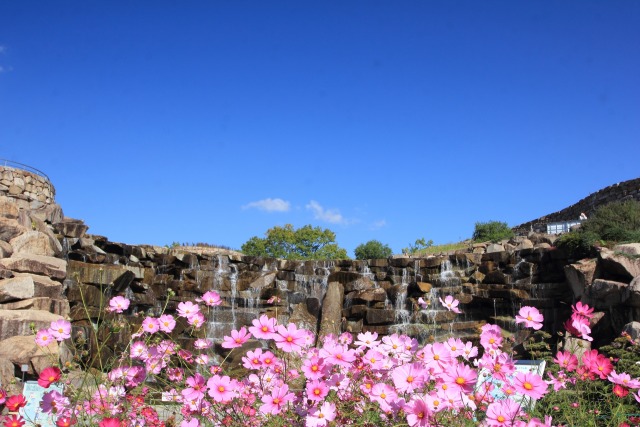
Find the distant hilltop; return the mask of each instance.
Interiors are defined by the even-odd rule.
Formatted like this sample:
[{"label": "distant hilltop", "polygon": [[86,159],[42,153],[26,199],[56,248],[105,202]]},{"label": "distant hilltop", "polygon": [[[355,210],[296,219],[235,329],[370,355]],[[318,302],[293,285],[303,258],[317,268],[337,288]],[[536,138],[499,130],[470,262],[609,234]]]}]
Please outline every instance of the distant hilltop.
[{"label": "distant hilltop", "polygon": [[637,178],[612,185],[593,193],[574,204],[561,210],[517,226],[513,227],[515,234],[525,234],[531,231],[544,232],[548,223],[576,220],[580,217],[581,213],[585,213],[588,217],[599,207],[614,202],[620,202],[633,199],[640,201],[640,178]]}]

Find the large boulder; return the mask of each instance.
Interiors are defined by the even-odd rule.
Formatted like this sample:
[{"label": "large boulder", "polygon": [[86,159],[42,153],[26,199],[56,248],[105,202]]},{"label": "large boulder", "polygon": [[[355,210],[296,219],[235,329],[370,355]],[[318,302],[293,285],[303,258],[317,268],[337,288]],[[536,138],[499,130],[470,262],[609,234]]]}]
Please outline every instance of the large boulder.
[{"label": "large boulder", "polygon": [[24,227],[15,219],[0,217],[0,239],[8,242],[19,235],[28,231],[28,229]]},{"label": "large boulder", "polygon": [[17,272],[22,272],[38,274],[48,276],[52,278],[61,280],[65,278],[67,273],[67,262],[63,259],[47,256],[27,254],[15,254],[10,258],[0,259],[0,268],[11,270]]},{"label": "large boulder", "polygon": [[565,277],[570,285],[575,297],[579,300],[584,294],[586,290],[591,284],[593,280],[597,264],[595,259],[585,259],[573,264],[568,265],[564,267]]},{"label": "large boulder", "polygon": [[62,248],[59,241],[44,233],[39,231],[28,231],[14,238],[9,242],[13,249],[13,254],[28,254],[48,256],[56,256],[61,254]]},{"label": "large boulder", "polygon": [[638,308],[640,308],[640,276],[634,278],[628,286],[629,298],[627,302],[628,305]]},{"label": "large boulder", "polygon": [[630,283],[634,277],[640,276],[640,258],[624,253],[617,252],[604,248],[602,248],[599,255],[597,276],[604,279],[607,279]]},{"label": "large boulder", "polygon": [[318,342],[322,342],[322,338],[330,334],[337,336],[341,333],[342,315],[342,309],[344,297],[344,286],[338,282],[329,282],[325,296],[323,301],[321,319]]},{"label": "large boulder", "polygon": [[62,235],[66,237],[76,238],[80,238],[84,236],[89,227],[85,225],[82,220],[74,219],[65,217],[63,220],[54,224],[54,228]]},{"label": "large boulder", "polygon": [[62,355],[63,362],[69,360],[69,353],[65,348],[54,341],[45,347],[41,347],[36,344],[34,334],[27,336],[15,336],[0,341],[0,359],[8,360],[16,366],[28,365],[28,374],[38,374],[44,369],[57,362],[56,360],[52,360],[52,355]]},{"label": "large boulder", "polygon": [[601,279],[596,279],[588,289],[586,296],[589,304],[597,309],[609,308],[626,302],[629,297],[628,289],[628,285],[625,283]]},{"label": "large boulder", "polygon": [[640,243],[627,243],[629,244],[624,244],[616,245],[613,249],[614,252],[616,252],[625,254],[633,256],[640,256]]},{"label": "large boulder", "polygon": [[2,303],[31,298],[35,296],[35,286],[32,278],[27,276],[15,277],[0,280],[0,303]]},{"label": "large boulder", "polygon": [[0,309],[0,340],[16,336],[23,336],[32,334],[32,326],[37,330],[49,327],[52,321],[60,320],[64,317],[42,310],[4,310]]},{"label": "large boulder", "polygon": [[14,203],[13,199],[5,196],[0,196],[0,216],[9,219],[17,219],[19,214],[19,207]]}]

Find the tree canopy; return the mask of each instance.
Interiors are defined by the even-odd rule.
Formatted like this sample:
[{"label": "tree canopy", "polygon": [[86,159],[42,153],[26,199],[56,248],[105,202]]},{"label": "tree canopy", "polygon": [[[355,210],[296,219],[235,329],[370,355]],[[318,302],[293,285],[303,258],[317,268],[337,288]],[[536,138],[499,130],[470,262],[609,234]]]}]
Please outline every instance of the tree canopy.
[{"label": "tree canopy", "polygon": [[356,247],[354,251],[356,259],[362,260],[367,259],[381,259],[390,257],[393,253],[391,248],[388,245],[384,244],[377,240],[371,240]]},{"label": "tree canopy", "polygon": [[506,222],[494,221],[490,221],[486,222],[476,222],[472,239],[477,242],[492,241],[497,241],[510,238],[514,236],[514,232],[508,225]]},{"label": "tree canopy", "polygon": [[348,259],[347,251],[335,243],[335,233],[328,229],[306,225],[295,230],[290,223],[282,227],[276,226],[266,231],[264,239],[254,236],[242,245],[241,250],[245,255],[301,260],[324,259]]}]

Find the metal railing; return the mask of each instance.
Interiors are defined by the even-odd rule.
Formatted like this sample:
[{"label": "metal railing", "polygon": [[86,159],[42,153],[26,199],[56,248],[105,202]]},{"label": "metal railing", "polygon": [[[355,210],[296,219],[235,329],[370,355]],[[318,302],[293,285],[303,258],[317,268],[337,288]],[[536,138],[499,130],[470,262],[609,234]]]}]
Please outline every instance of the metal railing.
[{"label": "metal railing", "polygon": [[25,164],[13,161],[6,159],[0,159],[0,166],[10,167],[11,168],[24,170],[45,178],[47,181],[51,182],[48,176],[43,172],[35,168]]}]

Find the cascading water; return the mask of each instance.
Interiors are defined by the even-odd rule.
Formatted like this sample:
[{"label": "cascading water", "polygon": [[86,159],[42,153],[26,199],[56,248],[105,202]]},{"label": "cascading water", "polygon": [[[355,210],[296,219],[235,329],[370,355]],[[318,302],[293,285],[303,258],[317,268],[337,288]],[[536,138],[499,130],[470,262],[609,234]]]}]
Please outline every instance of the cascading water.
[{"label": "cascading water", "polygon": [[[207,323],[208,329],[207,337],[213,341],[218,342],[222,341],[224,335],[229,333],[230,329],[237,329],[237,324],[236,313],[238,296],[237,285],[238,272],[236,266],[229,263],[229,259],[218,254],[217,259],[217,267],[214,273],[213,282],[214,280],[214,290],[221,294],[225,303],[211,308],[209,318]],[[229,292],[222,291],[225,284],[225,278],[227,281]]]},{"label": "cascading water", "polygon": [[406,268],[403,268],[402,273],[402,279],[401,284],[396,294],[394,303],[395,319],[396,324],[398,324],[402,327],[408,325],[410,321],[411,317],[411,312],[407,308],[407,303],[408,277],[408,272]]}]

